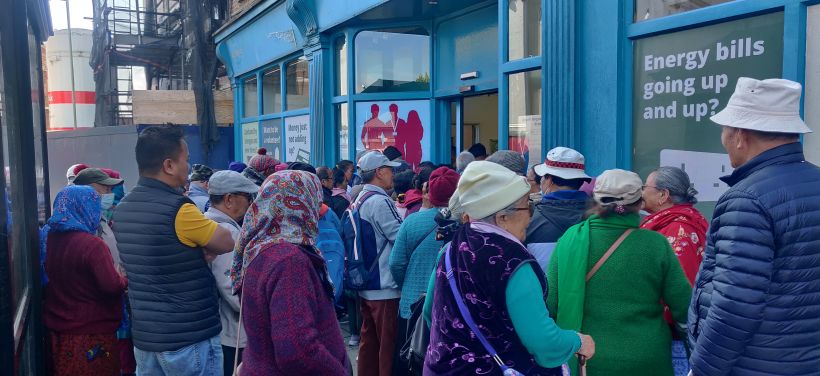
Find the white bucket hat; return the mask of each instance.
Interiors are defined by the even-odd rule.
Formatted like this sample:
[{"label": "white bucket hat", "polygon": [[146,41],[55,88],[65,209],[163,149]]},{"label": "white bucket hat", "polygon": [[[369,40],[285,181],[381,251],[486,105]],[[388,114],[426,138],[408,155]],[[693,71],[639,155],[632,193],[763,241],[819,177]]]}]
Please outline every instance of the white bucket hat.
[{"label": "white bucket hat", "polygon": [[534,172],[540,176],[550,175],[569,180],[574,179],[592,179],[585,172],[585,159],[583,155],[577,151],[573,149],[565,147],[557,147],[550,150],[547,155],[545,162],[534,166]]},{"label": "white bucket hat", "polygon": [[802,87],[799,83],[784,79],[769,79],[761,80],[745,77],[740,77],[737,82],[736,88],[724,109],[710,118],[714,122],[720,125],[766,132],[803,134],[813,132],[802,120],[799,112]]}]

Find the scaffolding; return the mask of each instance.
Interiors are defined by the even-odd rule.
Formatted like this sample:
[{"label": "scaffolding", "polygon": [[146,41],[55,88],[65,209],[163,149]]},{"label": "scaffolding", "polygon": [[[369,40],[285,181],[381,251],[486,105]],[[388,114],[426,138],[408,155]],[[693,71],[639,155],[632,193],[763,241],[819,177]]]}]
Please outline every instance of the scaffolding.
[{"label": "scaffolding", "polygon": [[[94,42],[92,62],[97,88],[97,103],[96,126],[133,124],[133,110],[132,93],[134,89],[163,90],[200,90],[198,96],[209,95],[216,77],[216,69],[209,69],[203,74],[201,70],[218,64],[210,38],[211,32],[221,25],[227,8],[227,0],[94,0]],[[204,51],[205,58],[196,59],[191,57],[193,51]],[[196,111],[213,112],[212,108],[200,108]],[[189,3],[198,8],[189,8]],[[203,79],[194,82],[195,77]]]}]

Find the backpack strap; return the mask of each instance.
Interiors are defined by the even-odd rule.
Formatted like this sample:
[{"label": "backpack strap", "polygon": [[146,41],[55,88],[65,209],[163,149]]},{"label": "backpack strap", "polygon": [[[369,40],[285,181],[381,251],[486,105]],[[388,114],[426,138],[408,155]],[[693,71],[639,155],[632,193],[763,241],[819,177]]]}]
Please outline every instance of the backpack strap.
[{"label": "backpack strap", "polygon": [[599,260],[587,274],[585,280],[588,282],[596,273],[600,268],[621,244],[635,229],[631,228],[625,231],[611,246],[603,256]]}]

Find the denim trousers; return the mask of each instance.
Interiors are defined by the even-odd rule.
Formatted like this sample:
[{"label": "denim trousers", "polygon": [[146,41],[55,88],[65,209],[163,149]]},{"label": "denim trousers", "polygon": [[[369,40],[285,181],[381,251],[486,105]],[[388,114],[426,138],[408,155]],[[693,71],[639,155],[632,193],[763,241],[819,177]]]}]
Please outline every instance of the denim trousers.
[{"label": "denim trousers", "polygon": [[135,348],[135,356],[137,364],[137,376],[223,376],[223,354],[219,334],[209,339],[190,345],[174,351],[155,352],[145,351]]}]

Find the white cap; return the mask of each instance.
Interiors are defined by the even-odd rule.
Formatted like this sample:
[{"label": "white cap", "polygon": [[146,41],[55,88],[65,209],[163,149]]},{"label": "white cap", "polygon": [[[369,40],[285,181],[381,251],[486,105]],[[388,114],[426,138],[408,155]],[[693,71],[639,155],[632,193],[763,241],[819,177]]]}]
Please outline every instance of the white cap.
[{"label": "white cap", "polygon": [[563,147],[556,147],[548,152],[545,162],[541,164],[534,166],[534,172],[540,176],[550,175],[569,180],[572,179],[592,179],[585,172],[585,159],[583,155],[574,149]]},{"label": "white cap", "polygon": [[364,172],[375,170],[381,167],[397,167],[401,166],[401,163],[395,162],[390,161],[382,152],[376,151],[372,151],[362,156],[358,163],[358,167]]},{"label": "white cap", "polygon": [[259,191],[259,187],[252,181],[241,174],[231,170],[222,170],[216,172],[210,177],[208,187],[208,195],[222,195],[236,193],[243,193],[254,194]]},{"label": "white cap", "polygon": [[469,164],[461,176],[456,190],[450,200],[449,207],[451,211],[463,211],[472,218],[478,219],[487,217],[498,212],[512,204],[529,193],[530,186],[525,177],[518,175],[507,168],[496,163],[484,161],[476,161]]},{"label": "white cap", "polygon": [[744,77],[739,77],[735,90],[724,109],[710,118],[714,122],[720,125],[766,132],[803,134],[813,132],[802,120],[799,112],[802,87],[799,83],[784,79],[772,79],[760,80]]}]

